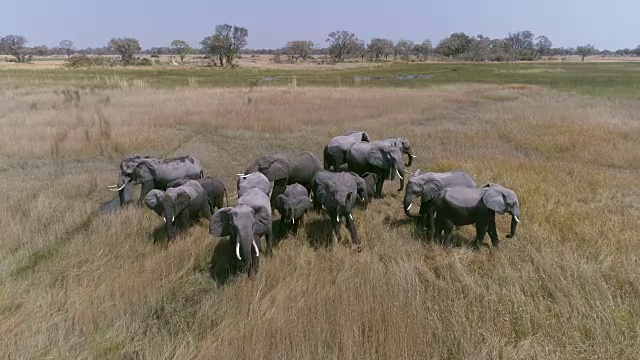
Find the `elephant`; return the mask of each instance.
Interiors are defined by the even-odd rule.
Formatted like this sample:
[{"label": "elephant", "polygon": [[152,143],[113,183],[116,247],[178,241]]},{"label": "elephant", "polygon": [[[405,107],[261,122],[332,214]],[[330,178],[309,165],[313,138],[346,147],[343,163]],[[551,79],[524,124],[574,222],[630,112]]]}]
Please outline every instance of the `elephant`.
[{"label": "elephant", "polygon": [[169,188],[165,191],[153,189],[145,195],[144,202],[148,208],[156,212],[165,221],[168,239],[171,240],[176,236],[174,225],[175,221],[178,228],[186,228],[190,220],[203,215],[209,220],[212,216],[212,205],[204,188],[196,180],[190,180],[183,185],[173,188]]},{"label": "elephant", "polygon": [[392,181],[396,175],[399,177],[400,187],[398,191],[404,190],[404,179],[401,173],[407,172],[402,161],[402,152],[397,148],[382,144],[377,144],[366,142],[357,142],[351,146],[346,156],[348,166],[349,170],[361,176],[368,172],[374,173],[377,177],[375,197],[381,198],[384,180],[390,178]]},{"label": "elephant", "polygon": [[248,175],[240,174],[237,182],[237,195],[238,199],[244,194],[248,191],[255,188],[259,190],[268,196],[271,191],[271,185],[267,177],[263,174],[259,172],[255,172]]},{"label": "elephant", "polygon": [[395,137],[391,137],[384,140],[375,141],[372,143],[385,145],[397,148],[404,154],[408,155],[408,161],[405,165],[405,167],[411,167],[412,163],[413,163],[413,159],[417,158],[417,156],[413,154],[409,141],[405,138]]},{"label": "elephant", "polygon": [[476,228],[476,248],[481,248],[485,235],[488,231],[493,246],[498,248],[499,240],[495,222],[495,214],[501,214],[508,213],[512,215],[510,233],[505,236],[509,238],[515,237],[517,225],[520,221],[520,215],[519,202],[516,194],[511,190],[497,184],[490,183],[481,188],[473,188],[458,186],[451,186],[443,189],[434,200],[434,207],[436,212],[435,225],[437,236],[444,230],[444,243],[449,244],[454,230],[454,226],[459,226],[475,224]]},{"label": "elephant", "polygon": [[160,159],[148,156],[134,155],[123,160],[120,165],[120,173],[118,181],[116,185],[109,186],[110,190],[118,192],[121,207],[127,202],[125,191],[126,184],[132,183],[135,185],[142,184],[141,195],[139,201],[141,203],[148,192],[153,189],[166,190],[167,184],[182,177],[186,177],[190,179],[199,179],[203,177],[203,171],[199,161],[195,158],[190,156],[183,156],[167,159]]},{"label": "elephant", "polygon": [[324,169],[329,171],[332,166],[334,172],[339,171],[341,165],[346,164],[346,154],[350,146],[359,141],[370,142],[370,137],[366,132],[360,131],[348,131],[345,135],[333,137],[324,148],[323,155]]},{"label": "elephant", "polygon": [[[371,199],[375,197],[376,185],[378,181],[378,177],[375,173],[367,172],[362,175],[362,179],[363,179],[366,185],[366,191],[368,200],[369,199]],[[366,205],[365,203],[365,207],[366,209]]]},{"label": "elephant", "polygon": [[366,185],[363,179],[353,173],[347,172],[332,172],[324,170],[317,173],[314,179],[314,206],[321,206],[328,212],[333,230],[333,239],[335,244],[341,240],[340,227],[340,217],[345,216],[345,227],[349,230],[353,247],[358,253],[362,250],[353,216],[353,210],[357,196],[366,197]]},{"label": "elephant", "polygon": [[211,218],[209,225],[209,233],[214,236],[219,237],[229,236],[233,246],[234,253],[230,255],[243,263],[242,271],[247,272],[249,279],[254,279],[259,267],[260,239],[265,236],[267,247],[266,254],[271,255],[273,243],[272,222],[272,214],[269,197],[258,189],[254,188],[248,190],[239,198],[235,207],[225,207],[215,212]]},{"label": "elephant", "polygon": [[281,154],[273,155],[265,155],[258,158],[246,169],[245,174],[250,174],[256,172],[261,172],[267,177],[269,181],[274,183],[271,196],[271,204],[273,209],[275,209],[275,198],[284,192],[286,185],[297,183],[305,187],[309,193],[312,191],[312,184],[315,174],[322,169],[322,165],[313,153],[306,151],[301,153],[293,155],[285,155]]},{"label": "elephant", "polygon": [[[195,180],[202,186],[206,193],[212,205],[212,212],[223,207],[224,207],[224,200],[226,197],[227,207],[229,202],[227,195],[226,187],[222,181],[216,178],[209,176],[199,179]],[[181,186],[192,180],[188,178],[184,177],[177,180],[175,180],[167,184],[167,188],[173,188]]]},{"label": "elephant", "polygon": [[292,228],[293,228],[294,233],[297,233],[299,227],[303,222],[304,214],[310,209],[312,204],[307,189],[303,186],[297,183],[293,184],[287,185],[283,194],[278,195],[275,200],[275,206],[281,216],[281,227],[285,232]]},{"label": "elephant", "polygon": [[[413,175],[408,177],[405,192],[403,207],[406,216],[412,218],[420,218],[422,225],[428,232],[428,240],[434,239],[435,229],[434,225],[435,215],[433,207],[433,201],[443,189],[449,186],[459,186],[471,188],[476,188],[476,184],[471,176],[466,172],[462,170],[457,170],[441,173],[428,172],[421,174],[419,168]],[[409,211],[418,195],[421,199],[419,215],[412,215]]]}]

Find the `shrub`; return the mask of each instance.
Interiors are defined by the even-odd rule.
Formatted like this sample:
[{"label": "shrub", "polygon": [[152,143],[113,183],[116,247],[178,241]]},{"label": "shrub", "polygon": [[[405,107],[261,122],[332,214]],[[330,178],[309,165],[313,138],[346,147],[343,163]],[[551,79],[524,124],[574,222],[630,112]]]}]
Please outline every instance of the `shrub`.
[{"label": "shrub", "polygon": [[135,65],[144,66],[151,66],[152,64],[151,60],[147,58],[141,58],[143,59],[139,59],[135,64]]},{"label": "shrub", "polygon": [[158,58],[161,57],[157,54],[151,54],[150,57],[153,58]]}]

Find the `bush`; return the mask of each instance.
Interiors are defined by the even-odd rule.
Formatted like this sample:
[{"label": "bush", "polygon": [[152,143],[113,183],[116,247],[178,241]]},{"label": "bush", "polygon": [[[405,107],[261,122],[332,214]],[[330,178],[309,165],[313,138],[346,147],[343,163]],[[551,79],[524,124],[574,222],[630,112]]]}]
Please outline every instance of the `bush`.
[{"label": "bush", "polygon": [[73,67],[90,67],[96,65],[104,65],[105,59],[101,57],[90,57],[86,55],[75,55],[66,59],[66,66]]},{"label": "bush", "polygon": [[151,54],[150,57],[153,58],[158,58],[161,57],[157,54]]},{"label": "bush", "polygon": [[147,58],[141,58],[143,59],[139,59],[135,64],[135,65],[144,66],[151,66],[152,64],[151,60]]}]

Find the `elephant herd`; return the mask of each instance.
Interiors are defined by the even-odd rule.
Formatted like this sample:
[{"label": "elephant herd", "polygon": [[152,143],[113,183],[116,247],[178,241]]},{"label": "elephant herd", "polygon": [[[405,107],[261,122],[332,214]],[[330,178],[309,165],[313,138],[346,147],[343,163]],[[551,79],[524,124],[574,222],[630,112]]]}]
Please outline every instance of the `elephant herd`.
[{"label": "elephant herd", "polygon": [[[476,247],[480,247],[487,232],[495,247],[499,242],[494,215],[508,213],[512,216],[509,238],[514,237],[520,218],[519,202],[515,192],[492,182],[480,188],[466,171],[458,170],[442,173],[412,173],[406,170],[416,158],[407,139],[395,137],[374,142],[364,131],[351,131],[330,140],[323,150],[323,163],[311,152],[306,151],[295,155],[273,154],[259,157],[242,173],[238,174],[236,205],[230,205],[224,183],[216,178],[205,176],[199,161],[191,156],[162,159],[137,155],[126,158],[120,163],[120,172],[117,184],[110,186],[110,190],[117,192],[116,205],[123,206],[132,199],[133,185],[142,185],[140,201],[163,218],[168,239],[174,238],[177,230],[186,228],[192,220],[204,217],[209,221],[209,233],[216,237],[229,237],[233,251],[234,267],[238,266],[252,278],[257,274],[262,237],[266,243],[266,254],[271,255],[274,241],[273,218],[276,209],[280,215],[280,229],[284,232],[295,231],[304,224],[305,214],[310,211],[326,213],[330,220],[334,244],[341,240],[340,225],[344,224],[349,232],[354,250],[361,252],[361,245],[353,215],[356,206],[366,209],[372,198],[381,198],[384,181],[399,179],[399,191],[405,190],[403,208],[406,216],[417,219],[426,232],[429,240],[437,238],[449,245],[455,226],[476,225]],[[417,197],[421,198],[418,215],[413,215],[410,210]],[[403,154],[408,156],[407,164],[403,164]]]}]

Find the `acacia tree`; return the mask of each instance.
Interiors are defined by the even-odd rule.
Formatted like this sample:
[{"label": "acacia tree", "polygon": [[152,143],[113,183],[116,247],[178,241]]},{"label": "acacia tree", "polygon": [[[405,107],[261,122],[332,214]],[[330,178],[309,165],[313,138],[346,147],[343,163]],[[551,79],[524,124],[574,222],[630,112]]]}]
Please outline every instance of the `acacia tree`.
[{"label": "acacia tree", "polygon": [[597,51],[596,50],[594,46],[590,44],[583,46],[578,46],[576,49],[576,53],[581,56],[581,61],[584,61],[585,57],[593,54]]},{"label": "acacia tree", "polygon": [[217,35],[209,36],[202,40],[200,44],[202,45],[203,51],[207,53],[211,58],[215,66],[215,58],[219,58],[218,59],[220,66],[224,66],[224,62],[226,51],[227,46],[225,42],[226,39],[220,34],[215,34]]},{"label": "acacia tree", "polygon": [[69,58],[71,54],[73,54],[75,48],[74,43],[70,40],[63,40],[59,43],[59,47]]},{"label": "acacia tree", "polygon": [[121,59],[125,64],[133,61],[135,53],[141,50],[141,47],[137,39],[131,38],[112,38],[108,44],[108,48],[119,55]]},{"label": "acacia tree", "polygon": [[329,51],[334,57],[338,62],[342,61],[343,57],[354,52],[357,47],[359,42],[354,33],[347,31],[341,30],[337,31],[331,32],[328,36],[326,40],[329,44]]},{"label": "acacia tree", "polygon": [[436,52],[448,57],[455,57],[460,55],[466,52],[470,48],[471,44],[471,38],[464,33],[453,33],[448,37],[440,41],[436,48]]},{"label": "acacia tree", "polygon": [[20,63],[24,62],[26,58],[25,53],[25,44],[28,42],[24,36],[18,35],[8,35],[0,39],[0,49],[16,58],[16,62]]},{"label": "acacia tree", "polygon": [[193,51],[189,44],[186,41],[182,40],[173,40],[170,45],[172,51],[180,57],[180,61],[184,61],[184,58]]},{"label": "acacia tree", "polygon": [[404,60],[409,60],[410,55],[412,50],[414,46],[414,42],[410,40],[403,39],[399,39],[396,45],[396,49],[397,53],[399,53]]},{"label": "acacia tree", "polygon": [[433,46],[431,41],[427,39],[422,42],[422,43],[414,45],[413,50],[417,56],[419,61],[420,59],[425,60],[426,60],[428,56],[433,50]]},{"label": "acacia tree", "polygon": [[549,38],[543,35],[541,35],[536,38],[536,42],[534,46],[535,50],[539,53],[540,56],[543,56],[548,55],[553,45]]},{"label": "acacia tree", "polygon": [[514,58],[515,60],[519,60],[523,51],[526,50],[532,50],[534,46],[534,34],[530,31],[526,30],[514,33],[510,33],[506,39],[507,42],[510,46],[513,52]]},{"label": "acacia tree", "polygon": [[297,41],[292,41],[287,43],[284,48],[284,53],[288,56],[291,61],[296,61],[300,59],[304,60],[310,56],[311,52],[315,47],[314,41],[295,40]]},{"label": "acacia tree", "polygon": [[370,41],[367,47],[368,52],[372,54],[375,60],[379,60],[383,56],[385,56],[385,60],[389,55],[392,51],[393,45],[394,45],[392,40],[380,38],[374,38],[370,40]]},{"label": "acacia tree", "polygon": [[225,65],[223,64],[225,59],[228,65],[232,64],[234,57],[247,45],[248,32],[247,28],[226,24],[216,26],[214,35],[206,38],[201,42],[203,49],[213,57],[218,57],[221,66]]}]

